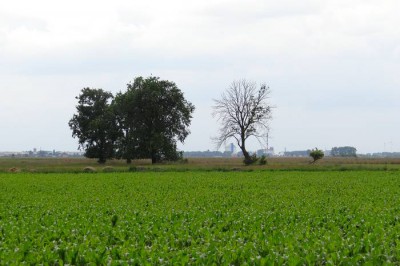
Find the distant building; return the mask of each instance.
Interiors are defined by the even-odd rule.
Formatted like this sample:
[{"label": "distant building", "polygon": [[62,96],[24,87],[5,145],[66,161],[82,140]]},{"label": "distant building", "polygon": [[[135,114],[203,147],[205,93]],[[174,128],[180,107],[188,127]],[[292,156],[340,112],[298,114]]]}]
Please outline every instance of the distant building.
[{"label": "distant building", "polygon": [[297,151],[285,151],[283,155],[283,156],[288,157],[308,157],[310,153],[310,150],[301,150]]},{"label": "distant building", "polygon": [[183,157],[186,158],[228,158],[232,157],[232,154],[229,152],[211,151],[207,150],[209,151],[184,151],[183,153]]},{"label": "distant building", "polygon": [[232,143],[231,143],[226,146],[225,147],[225,152],[230,152],[228,153],[234,154],[236,151],[236,146]]},{"label": "distant building", "polygon": [[75,157],[75,158],[84,156],[84,152],[78,151],[71,152],[59,151],[54,151],[56,150],[51,151],[39,150],[35,149],[36,151],[32,150],[28,151],[16,152],[11,152],[3,151],[5,152],[0,151],[0,157],[24,158],[47,158],[54,157],[52,158],[63,157]]},{"label": "distant building", "polygon": [[275,155],[274,149],[273,147],[269,147],[271,148],[257,150],[257,156],[261,156],[263,155],[269,157],[271,157]]}]

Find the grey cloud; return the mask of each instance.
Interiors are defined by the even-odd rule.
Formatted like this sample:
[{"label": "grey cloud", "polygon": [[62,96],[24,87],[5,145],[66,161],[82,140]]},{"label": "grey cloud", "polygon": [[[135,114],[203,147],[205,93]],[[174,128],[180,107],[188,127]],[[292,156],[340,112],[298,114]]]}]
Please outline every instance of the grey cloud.
[{"label": "grey cloud", "polygon": [[[11,30],[25,29],[29,31],[46,30],[46,20],[35,22],[34,13],[29,17],[0,17],[0,44],[7,42],[11,53],[0,53],[0,89],[5,99],[0,106],[2,120],[23,131],[24,125],[39,135],[42,130],[51,143],[56,139],[45,132],[46,122],[37,126],[33,123],[38,117],[50,121],[62,120],[52,132],[63,136],[64,147],[76,148],[66,124],[74,109],[74,98],[84,86],[105,88],[114,92],[125,88],[125,84],[136,75],[153,75],[175,81],[185,94],[198,108],[194,116],[192,134],[186,141],[185,149],[213,149],[209,137],[216,133],[217,125],[211,116],[212,99],[217,97],[234,79],[245,78],[267,83],[272,89],[271,103],[277,106],[272,124],[274,138],[271,143],[277,150],[318,147],[355,143],[360,150],[377,150],[381,146],[369,140],[393,138],[388,132],[399,132],[396,123],[390,123],[400,111],[398,106],[400,79],[399,75],[400,33],[396,2],[352,1],[339,0],[335,1],[233,1],[198,2],[194,7],[189,3],[163,2],[153,15],[152,5],[157,1],[140,5],[126,1],[126,7],[110,5],[111,19],[104,23],[105,29],[86,39],[80,36],[97,29],[89,23],[80,33],[77,20],[72,30],[65,21],[49,25],[53,34],[32,35],[36,42],[24,38],[24,46],[11,50],[24,37],[23,32],[16,38],[6,39]],[[51,107],[52,114],[47,114],[46,109],[30,108],[29,113],[20,111],[28,104],[37,104]],[[66,29],[74,41],[66,43],[59,42],[60,29]],[[11,131],[11,126],[2,131],[3,139],[13,139]],[[40,42],[42,36],[55,45],[48,47]],[[99,19],[96,14],[88,13],[87,20]],[[381,128],[372,129],[369,123],[380,124]],[[12,148],[12,141],[0,143]],[[360,140],[360,133],[366,140]],[[16,139],[13,145],[20,145]]]}]

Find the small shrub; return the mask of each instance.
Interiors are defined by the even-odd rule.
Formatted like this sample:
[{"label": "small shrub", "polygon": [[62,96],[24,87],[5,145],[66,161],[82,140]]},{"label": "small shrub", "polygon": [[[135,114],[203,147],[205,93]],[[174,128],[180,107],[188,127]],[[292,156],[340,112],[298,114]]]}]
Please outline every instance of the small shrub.
[{"label": "small shrub", "polygon": [[129,172],[134,172],[138,171],[138,170],[136,166],[130,166],[128,169]]},{"label": "small shrub", "polygon": [[258,165],[266,165],[267,163],[266,156],[264,155],[263,154],[260,158],[258,163],[260,164]]},{"label": "small shrub", "polygon": [[83,171],[86,172],[90,173],[91,172],[96,172],[96,169],[94,167],[88,166],[84,168]]},{"label": "small shrub", "polygon": [[243,161],[244,164],[247,165],[251,165],[255,163],[258,159],[256,154],[252,154],[254,155],[251,155],[249,159],[246,159],[246,157]]},{"label": "small shrub", "polygon": [[310,163],[314,163],[318,160],[323,158],[324,156],[324,155],[323,151],[316,148],[312,150],[311,149],[310,156],[314,160]]}]

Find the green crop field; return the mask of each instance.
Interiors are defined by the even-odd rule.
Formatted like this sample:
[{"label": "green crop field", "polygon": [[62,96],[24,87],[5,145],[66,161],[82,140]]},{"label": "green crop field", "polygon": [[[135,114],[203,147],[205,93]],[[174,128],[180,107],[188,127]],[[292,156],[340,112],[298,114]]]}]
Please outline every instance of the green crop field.
[{"label": "green crop field", "polygon": [[188,172],[85,173],[77,174],[47,173],[0,173],[0,264],[44,264],[101,265],[110,264],[185,265],[189,264],[220,265],[269,265],[362,264],[377,265],[389,263],[400,264],[400,171],[264,171],[242,172]]}]

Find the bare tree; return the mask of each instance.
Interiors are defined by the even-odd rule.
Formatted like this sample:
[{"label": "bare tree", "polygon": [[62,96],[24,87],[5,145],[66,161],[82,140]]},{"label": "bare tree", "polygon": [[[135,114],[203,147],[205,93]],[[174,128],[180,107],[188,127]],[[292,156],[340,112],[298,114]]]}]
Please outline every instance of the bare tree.
[{"label": "bare tree", "polygon": [[272,118],[271,113],[272,108],[267,101],[271,90],[265,84],[261,84],[260,88],[257,88],[257,83],[244,80],[234,81],[226,91],[221,96],[220,100],[214,100],[215,104],[213,107],[213,117],[217,116],[221,125],[218,136],[214,139],[218,148],[227,140],[231,138],[235,139],[246,160],[251,160],[251,156],[246,149],[246,140],[251,136],[256,137],[260,142],[269,130],[269,122]]}]

